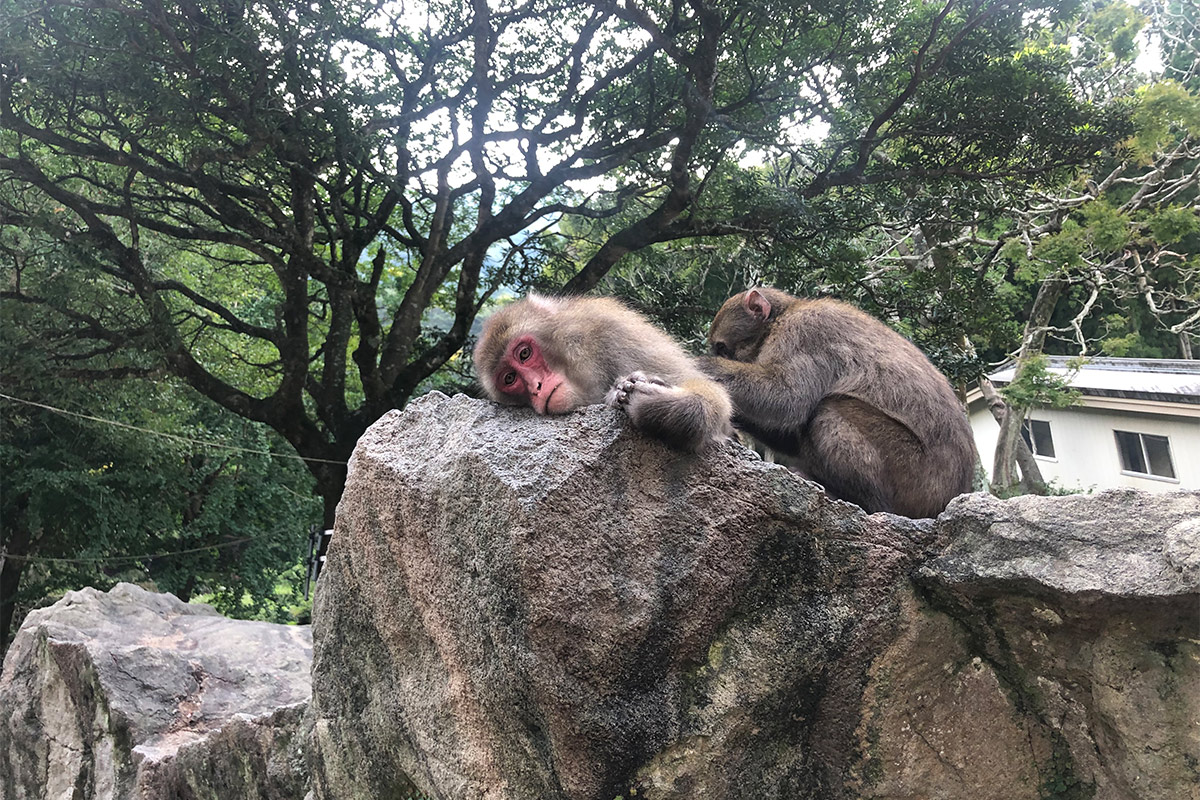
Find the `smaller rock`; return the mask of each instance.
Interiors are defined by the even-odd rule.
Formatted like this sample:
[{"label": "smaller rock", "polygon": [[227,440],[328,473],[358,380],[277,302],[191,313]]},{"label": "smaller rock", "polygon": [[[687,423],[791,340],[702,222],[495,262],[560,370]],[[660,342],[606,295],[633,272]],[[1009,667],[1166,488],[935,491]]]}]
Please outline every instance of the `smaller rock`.
[{"label": "smaller rock", "polygon": [[[1200,800],[1200,739],[1196,735],[1200,704],[1200,491],[1153,493],[1113,489],[1093,496],[1021,497],[1006,502],[975,494],[954,501],[938,523],[953,530],[953,539],[942,555],[919,569],[925,596],[953,619],[972,649],[982,650],[1006,697],[1013,699],[1013,718],[1038,768],[1039,780],[1024,783],[1024,794],[1011,790],[1005,797],[1069,797],[1093,797],[1097,800]],[[997,725],[980,726],[978,713],[960,718],[963,740],[982,727],[990,737]],[[902,664],[911,659],[907,653],[892,659]]]},{"label": "smaller rock", "polygon": [[170,595],[152,593],[131,584],[119,584],[106,594],[91,588],[68,593],[56,605],[30,613],[7,654],[0,682],[0,796],[9,800],[47,799],[112,800],[178,797],[281,800],[303,797],[304,778],[294,740],[310,696],[311,628],[225,619],[209,606],[185,603]]},{"label": "smaller rock", "polygon": [[952,545],[921,570],[925,578],[973,592],[990,588],[1037,585],[1057,592],[1131,598],[1182,598],[1200,592],[1200,492],[1186,491],[1152,494],[1130,489],[1114,489],[1091,495],[1056,497],[1024,496],[1006,502],[984,494],[965,495],[956,499],[938,521],[951,535]]}]

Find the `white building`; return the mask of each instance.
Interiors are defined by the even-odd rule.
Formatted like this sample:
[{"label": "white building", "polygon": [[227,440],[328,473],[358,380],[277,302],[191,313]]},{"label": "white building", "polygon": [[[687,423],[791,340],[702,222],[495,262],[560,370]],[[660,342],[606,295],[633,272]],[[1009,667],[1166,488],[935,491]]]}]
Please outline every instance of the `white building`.
[{"label": "white building", "polygon": [[[1063,409],[1032,409],[1023,430],[1045,479],[1064,489],[1079,490],[1131,487],[1147,490],[1200,489],[1200,360],[1179,360],[1093,358],[1072,378],[1071,385],[1083,394],[1078,405]],[[990,473],[999,429],[977,387],[968,394],[969,417],[984,469]],[[989,377],[998,388],[1011,381],[1015,368],[1009,365]],[[1053,374],[1067,375],[1066,357],[1050,357],[1048,367]]]}]

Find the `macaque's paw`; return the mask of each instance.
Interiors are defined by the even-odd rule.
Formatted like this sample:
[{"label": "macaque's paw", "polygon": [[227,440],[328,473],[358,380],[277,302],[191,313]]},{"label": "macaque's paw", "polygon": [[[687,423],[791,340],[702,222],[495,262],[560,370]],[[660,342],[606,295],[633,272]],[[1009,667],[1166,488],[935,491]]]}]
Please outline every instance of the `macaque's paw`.
[{"label": "macaque's paw", "polygon": [[642,372],[638,371],[618,380],[606,396],[605,404],[611,406],[627,406],[636,393],[646,395],[663,393],[671,389],[669,384],[657,376],[649,376]]}]

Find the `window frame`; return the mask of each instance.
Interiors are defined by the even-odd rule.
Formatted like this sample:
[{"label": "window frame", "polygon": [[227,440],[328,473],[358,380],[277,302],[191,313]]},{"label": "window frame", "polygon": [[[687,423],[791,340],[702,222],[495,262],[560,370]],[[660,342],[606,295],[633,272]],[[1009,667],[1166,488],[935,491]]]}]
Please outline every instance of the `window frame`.
[{"label": "window frame", "polygon": [[[1138,431],[1122,430],[1114,428],[1114,443],[1116,447],[1121,475],[1176,484],[1180,483],[1168,435],[1146,433]],[[1136,436],[1141,452],[1141,456],[1147,470],[1151,469],[1151,460],[1145,444],[1147,436],[1162,440],[1166,446],[1166,454],[1172,474],[1171,476],[1162,475],[1151,472],[1140,472],[1130,469],[1126,465],[1120,437],[1121,434]]]},{"label": "window frame", "polygon": [[[1058,462],[1056,445],[1054,439],[1050,420],[1038,420],[1027,418],[1022,421],[1021,430],[1022,437],[1029,448],[1032,455],[1039,460],[1050,462]],[[1037,438],[1034,434],[1032,425],[1036,422],[1046,425],[1046,433],[1055,455],[1038,454],[1036,446]]]}]

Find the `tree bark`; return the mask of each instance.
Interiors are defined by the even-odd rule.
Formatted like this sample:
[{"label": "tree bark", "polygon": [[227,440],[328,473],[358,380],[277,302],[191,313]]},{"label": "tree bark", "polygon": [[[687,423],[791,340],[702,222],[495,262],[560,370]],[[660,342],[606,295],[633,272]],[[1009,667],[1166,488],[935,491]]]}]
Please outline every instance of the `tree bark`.
[{"label": "tree bark", "polygon": [[17,596],[21,577],[27,565],[24,556],[28,555],[33,538],[24,525],[17,524],[11,529],[9,537],[0,550],[0,663],[1,665],[9,643],[12,624],[15,613]]},{"label": "tree bark", "polygon": [[[988,378],[980,378],[979,386],[988,405],[988,409],[1001,427],[1002,435],[1006,430],[1018,432],[1012,445],[1016,466],[1019,470],[1021,483],[1026,492],[1043,495],[1047,493],[1047,486],[1039,467],[1027,443],[1019,434],[1019,426],[1005,425],[1006,420],[1013,412]],[[1000,485],[1003,479],[1003,486],[1010,487],[1016,483],[1016,478],[1011,471],[1013,462],[1009,461],[1003,473],[993,471],[992,486]],[[994,461],[994,470],[999,469],[999,464]],[[1001,449],[998,441],[997,452]]]},{"label": "tree bark", "polygon": [[[1020,449],[1029,450],[1019,432],[1027,409],[1013,407],[1005,403],[1006,411],[1002,416],[997,417],[1000,427],[993,467],[993,493],[1009,493],[1020,483],[1026,492],[1046,495],[1047,487],[1031,454],[1021,469],[1021,479],[1017,478],[1018,454]],[[1023,375],[1028,358],[1042,353],[1050,321],[1058,301],[1069,284],[1066,279],[1056,275],[1045,279],[1040,286],[1027,323],[1013,378],[1014,383]]]}]

